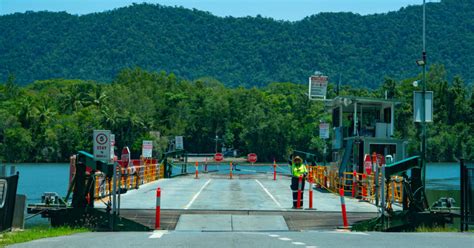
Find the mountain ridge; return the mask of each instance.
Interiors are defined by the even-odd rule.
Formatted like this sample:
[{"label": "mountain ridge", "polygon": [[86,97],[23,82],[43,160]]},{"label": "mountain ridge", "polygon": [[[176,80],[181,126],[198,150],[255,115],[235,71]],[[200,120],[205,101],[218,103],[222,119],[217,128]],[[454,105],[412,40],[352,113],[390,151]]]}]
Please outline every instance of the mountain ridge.
[{"label": "mountain ridge", "polygon": [[[386,76],[398,79],[416,76],[420,71],[413,62],[421,57],[421,6],[408,6],[396,11],[381,14],[361,15],[348,12],[314,14],[298,21],[285,21],[264,17],[219,17],[205,11],[149,4],[134,4],[129,6],[108,11],[83,15],[75,15],[64,12],[26,12],[0,16],[0,56],[0,81],[4,81],[12,73],[21,84],[49,78],[72,78],[110,82],[119,71],[125,68],[138,67],[153,71],[167,71],[188,79],[211,76],[229,86],[263,86],[274,81],[306,83],[309,75],[316,70],[322,71],[335,81],[342,75],[343,83],[361,87],[378,87]],[[427,40],[428,62],[444,64],[450,77],[460,74],[469,84],[474,78],[474,36],[474,8],[471,0],[454,1],[445,0],[438,3],[427,3]]]}]

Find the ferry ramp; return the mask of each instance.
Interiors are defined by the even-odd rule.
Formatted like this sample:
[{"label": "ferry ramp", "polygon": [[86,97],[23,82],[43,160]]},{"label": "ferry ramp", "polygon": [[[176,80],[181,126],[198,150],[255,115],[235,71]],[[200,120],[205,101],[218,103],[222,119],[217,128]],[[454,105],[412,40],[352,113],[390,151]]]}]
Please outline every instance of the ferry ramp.
[{"label": "ferry ramp", "polygon": [[[313,189],[313,209],[309,209],[308,188],[307,183],[303,195],[303,209],[292,209],[292,198],[290,186],[290,177],[279,174],[275,181],[270,173],[234,174],[231,180],[229,174],[217,173],[199,173],[198,178],[193,174],[158,180],[142,185],[137,190],[131,190],[120,196],[120,215],[152,228],[154,227],[156,196],[156,189],[161,187],[161,228],[169,230],[212,231],[264,231],[334,229],[342,224],[340,200],[339,196],[322,190]],[[374,205],[351,198],[346,198],[349,223],[376,217],[377,209]],[[105,209],[104,203],[100,203],[96,205]]]}]

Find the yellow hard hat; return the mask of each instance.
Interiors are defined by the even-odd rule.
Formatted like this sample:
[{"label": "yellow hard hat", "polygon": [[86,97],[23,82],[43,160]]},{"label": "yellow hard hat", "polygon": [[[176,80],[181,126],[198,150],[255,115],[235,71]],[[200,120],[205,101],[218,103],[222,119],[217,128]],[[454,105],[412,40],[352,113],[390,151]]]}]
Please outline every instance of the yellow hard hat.
[{"label": "yellow hard hat", "polygon": [[301,157],[297,156],[295,156],[293,160],[293,162],[297,162],[299,160],[301,163],[303,161]]}]

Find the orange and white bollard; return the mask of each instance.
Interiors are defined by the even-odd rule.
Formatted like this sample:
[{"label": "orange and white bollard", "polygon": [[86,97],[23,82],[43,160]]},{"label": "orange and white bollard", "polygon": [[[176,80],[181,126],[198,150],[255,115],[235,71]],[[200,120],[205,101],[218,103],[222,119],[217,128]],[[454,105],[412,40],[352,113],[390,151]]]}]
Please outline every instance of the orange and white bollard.
[{"label": "orange and white bollard", "polygon": [[232,172],[233,168],[232,162],[230,162],[230,174],[229,175],[231,180],[233,176]]},{"label": "orange and white bollard", "polygon": [[161,188],[158,187],[156,191],[156,204],[155,221],[155,230],[159,230],[160,228],[160,216],[161,194]]},{"label": "orange and white bollard", "polygon": [[362,175],[362,200],[367,200],[367,177],[365,173],[363,174]]},{"label": "orange and white bollard", "polygon": [[297,199],[297,208],[300,209],[298,208],[302,207],[301,199],[302,195],[302,182],[303,178],[302,174],[299,178],[298,186]]},{"label": "orange and white bollard", "polygon": [[199,178],[198,173],[198,163],[196,160],[195,165],[195,179],[198,179]]},{"label": "orange and white bollard", "polygon": [[357,172],[355,171],[353,171],[352,186],[352,197],[354,198],[356,195],[357,179]]},{"label": "orange and white bollard", "polygon": [[274,159],[273,168],[274,169],[273,176],[273,180],[276,180],[276,162]]},{"label": "orange and white bollard", "polygon": [[347,218],[346,207],[344,197],[344,189],[342,188],[339,189],[341,203],[341,207],[343,222],[344,228],[348,228],[348,223]]},{"label": "orange and white bollard", "polygon": [[320,176],[320,172],[318,168],[319,167],[316,167],[316,171],[315,173],[318,180],[317,181],[316,186],[319,190],[321,188],[323,181],[322,182],[322,177]]},{"label": "orange and white bollard", "polygon": [[329,188],[329,184],[327,176],[327,172],[325,170],[324,175],[324,186],[325,188]]},{"label": "orange and white bollard", "polygon": [[312,188],[313,183],[312,172],[311,174],[312,170],[313,169],[310,169],[310,173],[309,176],[310,174],[309,183],[309,209],[312,209],[313,207],[313,192]]}]

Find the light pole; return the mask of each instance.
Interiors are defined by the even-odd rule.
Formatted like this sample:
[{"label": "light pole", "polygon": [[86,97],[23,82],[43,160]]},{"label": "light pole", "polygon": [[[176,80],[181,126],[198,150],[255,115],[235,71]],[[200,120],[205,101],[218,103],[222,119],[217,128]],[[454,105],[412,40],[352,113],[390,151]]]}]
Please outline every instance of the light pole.
[{"label": "light pole", "polygon": [[[426,84],[427,86],[426,77],[426,27],[426,0],[423,0],[423,29],[422,40],[423,44],[422,59],[417,61],[418,66],[422,66],[422,81],[421,79],[422,87],[422,93],[421,114],[421,129],[422,127],[421,134],[421,179],[424,184],[426,175]],[[427,200],[424,193],[424,188],[420,191],[420,199],[425,206],[428,206]],[[420,184],[420,188],[425,186]]]},{"label": "light pole", "polygon": [[423,47],[422,58],[423,62],[422,69],[422,83],[423,81],[422,88],[422,178],[423,182],[425,182],[426,162],[426,83],[427,85],[426,78],[426,13],[425,8],[426,4],[426,0],[423,0]]}]

